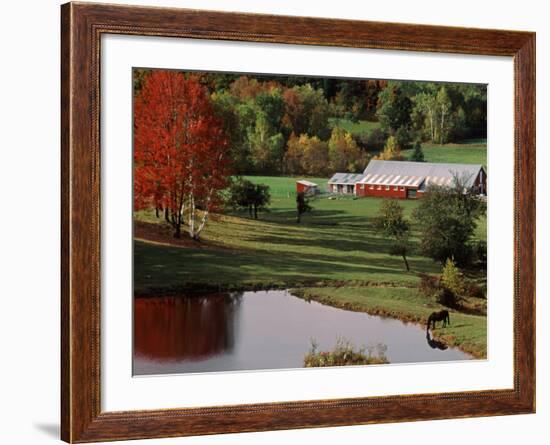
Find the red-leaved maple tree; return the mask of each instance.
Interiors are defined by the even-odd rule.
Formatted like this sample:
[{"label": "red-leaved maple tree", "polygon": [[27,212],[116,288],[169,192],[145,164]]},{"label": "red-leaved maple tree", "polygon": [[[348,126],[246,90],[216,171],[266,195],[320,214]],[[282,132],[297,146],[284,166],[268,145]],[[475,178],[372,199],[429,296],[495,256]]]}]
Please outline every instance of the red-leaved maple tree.
[{"label": "red-leaved maple tree", "polygon": [[180,238],[184,224],[191,238],[198,240],[211,212],[216,210],[220,203],[220,191],[227,186],[231,170],[227,139],[223,131],[222,121],[214,115],[208,92],[195,77],[187,77],[182,73],[174,71],[154,70],[147,75],[134,102],[134,206],[136,210],[147,208],[164,209],[165,218],[173,228],[175,237]]}]

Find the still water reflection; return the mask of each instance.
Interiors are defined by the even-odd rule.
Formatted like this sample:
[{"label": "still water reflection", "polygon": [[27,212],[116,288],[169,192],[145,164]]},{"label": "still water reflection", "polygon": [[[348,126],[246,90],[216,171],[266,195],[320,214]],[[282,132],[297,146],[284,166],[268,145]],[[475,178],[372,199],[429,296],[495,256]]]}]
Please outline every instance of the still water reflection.
[{"label": "still water reflection", "polygon": [[134,306],[134,375],[198,372],[290,368],[302,367],[304,356],[310,348],[310,339],[315,338],[321,350],[333,349],[337,337],[344,337],[358,347],[382,343],[388,346],[386,355],[391,363],[399,363],[471,359],[469,355],[453,348],[448,348],[426,336],[426,331],[418,326],[398,321],[340,309],[300,299],[283,290],[264,291],[185,297],[136,298]]}]

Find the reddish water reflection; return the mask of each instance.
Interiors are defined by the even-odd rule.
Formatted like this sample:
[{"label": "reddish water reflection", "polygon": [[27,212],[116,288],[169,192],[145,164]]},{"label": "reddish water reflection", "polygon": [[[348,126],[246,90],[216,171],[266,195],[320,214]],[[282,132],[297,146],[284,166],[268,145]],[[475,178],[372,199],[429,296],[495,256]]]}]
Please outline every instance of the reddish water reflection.
[{"label": "reddish water reflection", "polygon": [[263,369],[302,368],[304,356],[311,347],[311,339],[315,338],[320,350],[332,349],[338,337],[349,340],[358,347],[382,343],[388,347],[387,356],[391,363],[404,363],[471,359],[468,355],[458,350],[437,345],[431,337],[426,338],[425,327],[336,308],[298,298],[284,290],[269,290],[227,295],[219,294],[135,299],[135,322],[133,371],[135,375],[156,375],[180,373],[233,371]]},{"label": "reddish water reflection", "polygon": [[135,354],[143,356],[150,360],[166,362],[187,360],[191,361],[202,360],[220,353],[232,350],[234,343],[235,315],[235,306],[239,304],[240,296],[221,294],[212,294],[207,297],[178,298],[172,297],[136,298],[134,302],[134,348]]}]

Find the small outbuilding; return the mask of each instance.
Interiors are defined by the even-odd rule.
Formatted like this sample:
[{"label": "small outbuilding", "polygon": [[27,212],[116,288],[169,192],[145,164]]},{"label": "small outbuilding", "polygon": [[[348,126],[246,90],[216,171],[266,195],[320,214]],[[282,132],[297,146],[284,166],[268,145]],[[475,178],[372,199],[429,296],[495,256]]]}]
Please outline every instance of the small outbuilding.
[{"label": "small outbuilding", "polygon": [[307,195],[315,195],[320,193],[319,185],[313,182],[305,180],[299,180],[297,181],[296,182],[296,192],[299,193],[303,193]]},{"label": "small outbuilding", "polygon": [[355,184],[365,176],[361,174],[345,173],[336,173],[328,180],[328,189],[330,193],[344,194],[351,195],[355,194]]}]

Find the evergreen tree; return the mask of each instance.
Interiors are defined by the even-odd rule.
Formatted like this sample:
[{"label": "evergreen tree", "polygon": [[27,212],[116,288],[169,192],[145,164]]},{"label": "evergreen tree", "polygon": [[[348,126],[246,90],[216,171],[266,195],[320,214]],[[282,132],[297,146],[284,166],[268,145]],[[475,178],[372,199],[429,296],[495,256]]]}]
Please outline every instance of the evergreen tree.
[{"label": "evergreen tree", "polygon": [[413,148],[413,152],[411,157],[410,160],[416,162],[425,162],[425,160],[424,153],[422,149],[420,141],[416,141]]}]

